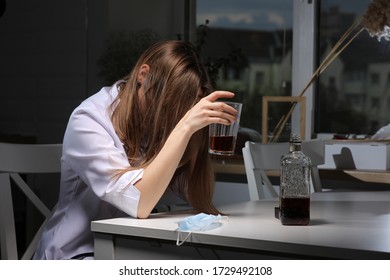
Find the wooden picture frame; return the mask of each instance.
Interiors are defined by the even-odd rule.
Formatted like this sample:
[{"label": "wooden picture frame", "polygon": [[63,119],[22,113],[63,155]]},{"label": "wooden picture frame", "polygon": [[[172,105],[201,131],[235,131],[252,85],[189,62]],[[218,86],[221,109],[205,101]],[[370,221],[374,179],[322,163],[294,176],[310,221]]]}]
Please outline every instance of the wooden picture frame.
[{"label": "wooden picture frame", "polygon": [[[291,107],[294,106],[294,103],[299,103],[300,107],[300,116],[299,120],[300,126],[300,133],[301,139],[305,139],[306,112],[306,98],[302,96],[303,97],[297,96],[263,96],[262,113],[262,143],[268,143],[268,130],[269,124],[268,126],[269,108],[269,103],[278,102],[291,103]],[[280,116],[281,120],[284,116]]]}]

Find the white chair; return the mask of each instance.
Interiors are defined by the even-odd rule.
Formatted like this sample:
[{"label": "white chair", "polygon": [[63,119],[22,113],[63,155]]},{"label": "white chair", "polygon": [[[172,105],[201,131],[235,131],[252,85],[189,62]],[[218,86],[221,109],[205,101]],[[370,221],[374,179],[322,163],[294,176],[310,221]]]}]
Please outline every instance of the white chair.
[{"label": "white chair", "polygon": [[[278,193],[275,189],[268,176],[267,171],[280,171],[280,160],[283,155],[288,153],[289,149],[289,143],[274,143],[266,144],[251,142],[247,141],[243,150],[243,156],[248,183],[250,200],[254,201],[257,200],[272,197],[277,197]],[[312,163],[311,174],[311,182],[312,190],[318,192],[322,191],[321,183],[318,170],[318,165],[324,164],[324,144],[322,140],[311,140],[302,142],[302,152],[309,157]]]},{"label": "white chair", "polygon": [[[50,216],[51,211],[34,192],[26,182],[19,174],[50,173],[60,173],[60,159],[62,151],[62,144],[22,144],[0,143],[0,219],[1,259],[18,259],[17,240],[16,236],[14,208],[13,204],[11,187],[17,186],[31,202],[42,214],[46,218]],[[43,224],[37,232],[24,253],[20,259],[31,259],[40,236]]]}]

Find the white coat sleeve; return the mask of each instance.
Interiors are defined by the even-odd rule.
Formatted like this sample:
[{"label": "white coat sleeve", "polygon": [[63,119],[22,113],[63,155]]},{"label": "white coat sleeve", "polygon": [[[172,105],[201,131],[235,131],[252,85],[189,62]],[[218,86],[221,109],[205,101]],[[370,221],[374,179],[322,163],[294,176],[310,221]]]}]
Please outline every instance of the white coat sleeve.
[{"label": "white coat sleeve", "polygon": [[97,196],[133,217],[137,217],[137,212],[140,196],[140,192],[134,185],[137,181],[141,179],[143,174],[143,169],[129,171],[119,177],[115,178],[114,176],[118,170],[130,167],[127,157],[121,144],[115,133],[103,116],[99,120],[99,114],[90,114],[88,111],[80,110],[73,113],[68,124],[64,139],[63,156],[63,161],[68,164],[86,185],[91,188]]}]

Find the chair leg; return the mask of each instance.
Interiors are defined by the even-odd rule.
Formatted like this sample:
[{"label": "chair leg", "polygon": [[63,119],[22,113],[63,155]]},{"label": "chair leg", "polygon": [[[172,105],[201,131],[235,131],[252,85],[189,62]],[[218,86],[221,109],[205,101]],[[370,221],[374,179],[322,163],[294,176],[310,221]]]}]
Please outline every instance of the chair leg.
[{"label": "chair leg", "polygon": [[11,188],[11,183],[9,175],[4,173],[5,174],[0,174],[0,223],[1,255],[1,259],[16,260],[18,259],[17,245],[13,208]]},{"label": "chair leg", "polygon": [[259,191],[259,182],[261,182],[261,177],[260,179],[257,173],[256,175],[254,168],[253,169],[253,164],[250,152],[245,146],[242,150],[244,163],[248,185],[249,197],[250,201],[255,201],[259,200],[260,196]]},{"label": "chair leg", "polygon": [[311,169],[311,174],[313,186],[315,192],[322,192],[322,186],[319,174],[318,168],[317,166],[313,166]]}]

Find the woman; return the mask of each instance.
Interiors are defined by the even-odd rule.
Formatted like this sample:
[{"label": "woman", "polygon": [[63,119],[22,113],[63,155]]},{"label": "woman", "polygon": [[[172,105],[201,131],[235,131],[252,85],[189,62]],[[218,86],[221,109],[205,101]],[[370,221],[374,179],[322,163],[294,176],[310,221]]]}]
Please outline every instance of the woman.
[{"label": "woman", "polygon": [[194,49],[190,43],[179,41],[159,42],[146,51],[139,59],[133,70],[124,80],[103,89],[83,102],[71,115],[64,137],[59,201],[53,216],[49,219],[34,256],[35,259],[85,259],[93,256],[93,238],[90,228],[90,221],[127,215],[137,218],[147,218],[168,187],[187,201],[198,211],[215,214],[219,213],[212,203],[214,178],[208,153],[208,137],[207,126],[211,123],[229,124],[235,120],[236,111],[222,102],[218,102],[218,98],[230,98],[234,96],[232,92],[220,91],[211,92],[207,74]]}]

